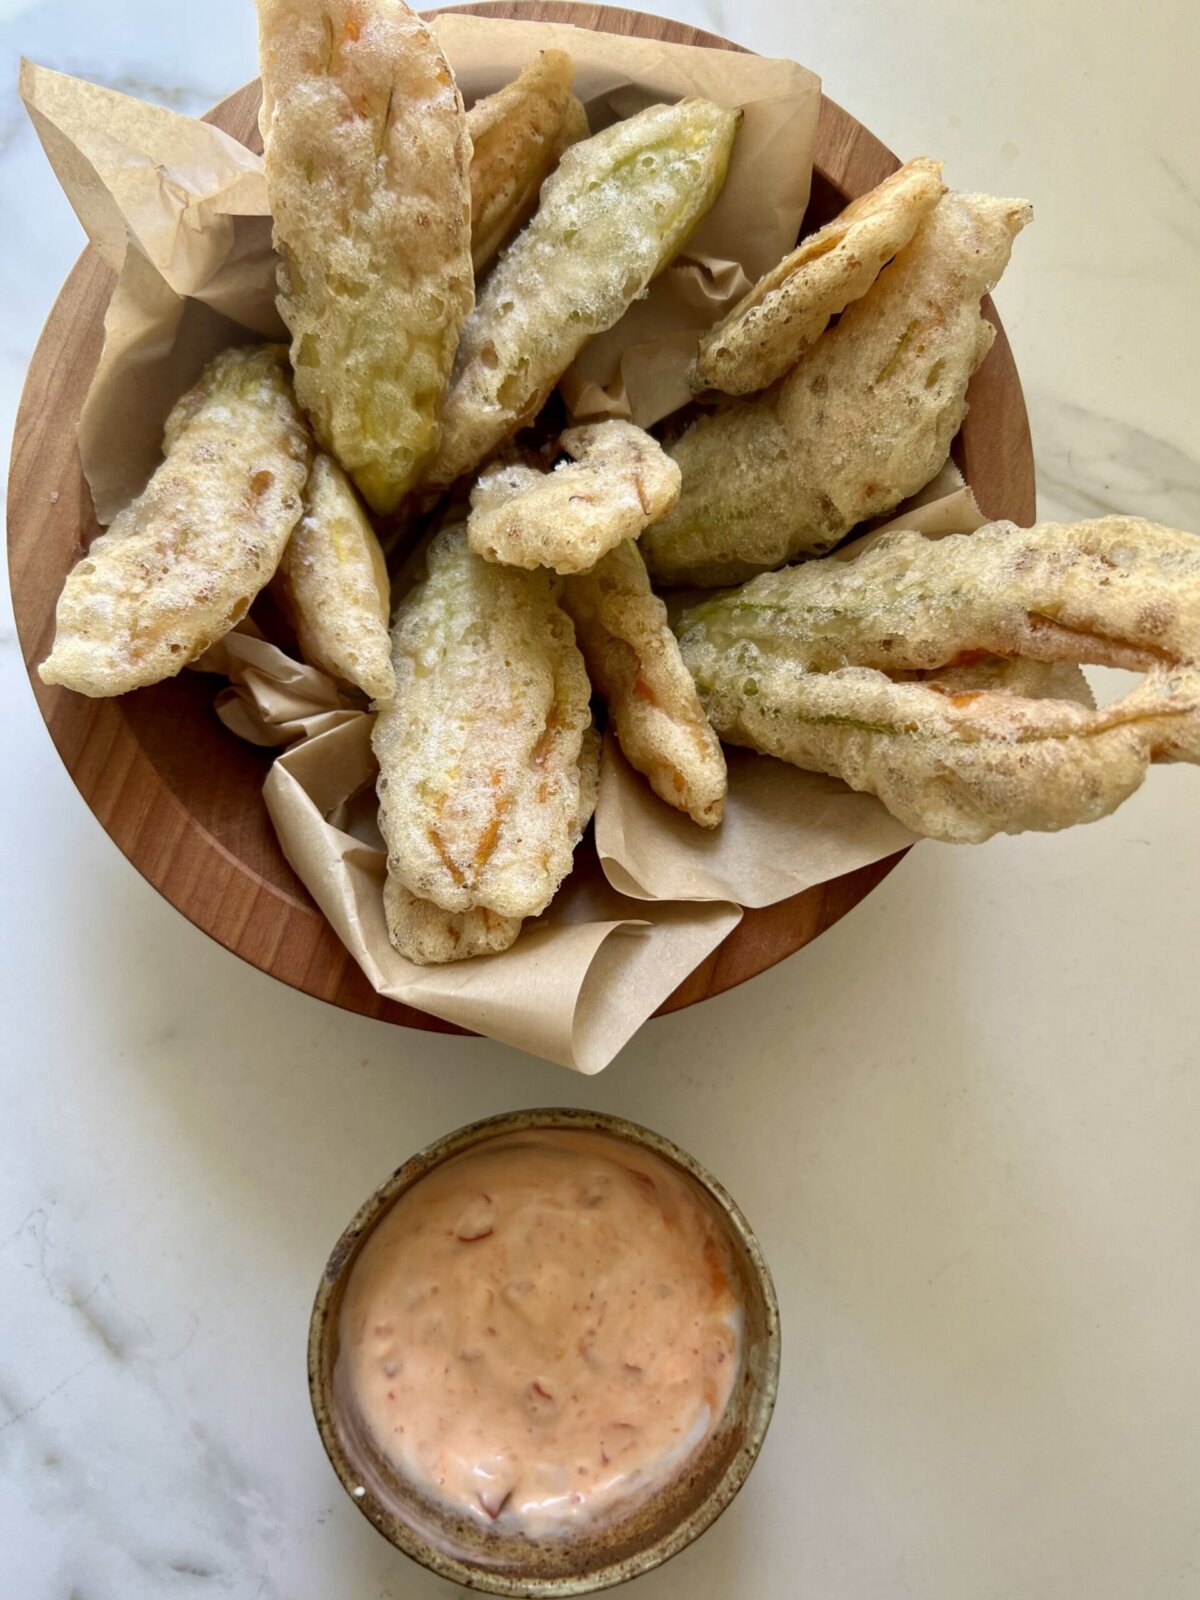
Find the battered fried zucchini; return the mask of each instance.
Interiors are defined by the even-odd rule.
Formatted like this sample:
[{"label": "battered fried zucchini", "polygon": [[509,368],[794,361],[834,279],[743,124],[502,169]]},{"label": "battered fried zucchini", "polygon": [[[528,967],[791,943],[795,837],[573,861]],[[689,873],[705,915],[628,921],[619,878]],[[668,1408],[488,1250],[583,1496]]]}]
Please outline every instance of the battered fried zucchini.
[{"label": "battered fried zucchini", "polygon": [[966,410],[967,382],[991,347],[995,330],[981,315],[980,301],[1007,264],[1013,238],[1031,218],[1025,202],[951,194],[944,197],[866,294],[854,302],[777,389],[701,418],[670,448],[684,475],[679,507],[644,536],[641,546],[651,575],[661,583],[717,587],[831,548],[858,522],[890,510],[929,481],[944,463]]},{"label": "battered fried zucchini", "polygon": [[669,805],[690,815],[700,826],[715,827],[721,820],[728,779],[724,757],[671,631],[664,604],[651,591],[648,576],[636,544],[628,540],[604,557],[590,572],[567,580],[562,601],[572,618],[592,683],[606,701],[616,735],[628,762],[647,777],[655,793]]},{"label": "battered fried zucchini", "polygon": [[[878,796],[893,814],[916,832],[952,842],[980,842],[995,833],[1058,829],[1106,815],[1139,786],[1151,762],[1200,760],[1200,539],[1131,518],[1112,517],[1072,527],[1047,523],[1026,531],[1002,522],[970,534],[929,541],[914,533],[894,533],[854,560],[815,562],[767,575],[685,614],[680,623],[681,651],[720,737],[836,777]],[[1114,704],[1095,710],[1062,671],[1083,662],[1149,670],[1142,684]],[[1005,669],[971,667],[978,656],[1010,658]]]},{"label": "battered fried zucchini", "polygon": [[384,907],[390,942],[403,957],[417,965],[442,964],[500,952],[511,947],[521,932],[522,920],[501,916],[482,907],[454,913],[413,895],[390,871],[384,887]]},{"label": "battered fried zucchini", "polygon": [[472,217],[472,255],[476,277],[480,277],[498,252],[533,213],[542,183],[557,164],[565,149],[589,135],[584,108],[572,93],[573,65],[564,50],[542,51],[511,84],[477,102],[466,115],[473,148],[470,175]]},{"label": "battered fried zucchini", "polygon": [[999,832],[1051,831],[1104,817],[1140,786],[1149,763],[1161,761],[1200,761],[1200,670],[1157,668],[1131,693],[1111,706],[1092,711],[1071,702],[985,691],[947,694],[935,684],[896,681],[867,667],[796,675],[771,666],[741,680],[755,685],[754,694],[725,682],[701,695],[721,738],[845,780],[852,788],[876,794],[892,814],[915,832],[948,842],[982,842]]},{"label": "battered fried zucchini", "polygon": [[230,349],[211,361],[197,385],[179,400],[164,426],[164,460],[141,495],[118,515],[69,574],[58,603],[54,649],[38,670],[42,680],[94,697],[113,696],[175,675],[241,620],[257,593],[271,578],[302,511],[302,495],[309,468],[311,440],[290,388],[282,350],[273,346]]},{"label": "battered fried zucchini", "polygon": [[867,292],[885,264],[911,239],[917,227],[945,192],[939,162],[923,158],[909,162],[875,188],[853,201],[839,216],[810,237],[765,275],[718,324],[702,337],[690,378],[697,393],[712,388],[739,395],[763,389],[785,375],[823,332],[831,317]]},{"label": "battered fried zucchini", "polygon": [[283,553],[274,588],[294,627],[304,659],[341,682],[356,686],[373,699],[389,699],[394,689],[389,632],[390,588],[385,561],[377,538],[344,473],[330,457],[318,453],[313,463],[304,497],[304,512]]},{"label": "battered fried zucchini", "polygon": [[543,187],[537,213],[493,269],[465,326],[444,413],[441,445],[425,476],[430,484],[445,485],[477,466],[535,415],[587,339],[612,326],[678,252],[722,188],[741,114],[692,98],[673,106],[655,105],[568,149]]},{"label": "battered fried zucchini", "polygon": [[528,568],[544,566],[563,574],[589,571],[602,556],[628,539],[636,539],[647,525],[668,512],[679,498],[680,473],[655,439],[631,423],[611,420],[567,430],[560,444],[573,459],[546,475],[520,463],[494,465],[483,473],[472,492],[468,529],[471,548],[490,561]]},{"label": "battered fried zucchini", "polygon": [[483,907],[504,917],[523,918],[542,911],[567,873],[582,830],[588,777],[580,770],[590,718],[590,687],[569,619],[555,602],[551,575],[489,564],[471,552],[462,526],[439,533],[427,553],[428,572],[399,606],[392,632],[396,695],[377,715],[372,741],[380,764],[380,824],[388,849],[389,870],[410,893],[454,913]]},{"label": "battered fried zucchini", "polygon": [[706,601],[685,614],[679,626],[691,665],[702,671],[733,649],[759,648],[803,671],[824,671],[847,665],[894,669],[936,669],[978,652],[1145,670],[1157,663],[1200,663],[1200,537],[1132,517],[1112,516],[1076,524],[1043,523],[1024,530],[1010,522],[989,523],[974,533],[931,540],[909,530],[886,534],[855,559],[811,562],[759,577],[735,591]]},{"label": "battered fried zucchini", "polygon": [[258,0],[266,173],[277,246],[281,254],[279,310],[291,333],[296,390],[323,448],[340,461],[376,512],[393,511],[436,448],[440,407],[464,319],[473,305],[469,179],[470,146],[462,103],[449,67],[429,28],[400,0]]}]

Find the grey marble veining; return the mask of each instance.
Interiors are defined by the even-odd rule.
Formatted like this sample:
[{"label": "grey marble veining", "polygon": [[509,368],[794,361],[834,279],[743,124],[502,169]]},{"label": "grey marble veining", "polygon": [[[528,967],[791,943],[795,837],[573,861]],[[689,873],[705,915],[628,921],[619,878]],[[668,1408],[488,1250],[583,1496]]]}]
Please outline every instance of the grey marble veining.
[{"label": "grey marble veining", "polygon": [[[452,1591],[401,1559],[357,1516],[327,1466],[308,1412],[303,1359],[308,1310],[325,1253],[362,1197],[409,1152],[461,1122],[524,1103],[592,1104],[662,1128],[719,1174],[749,1214],[773,1265],[782,1304],[786,1364],[776,1420],[748,1489],[700,1545],[636,1586],[637,1600],[823,1600],[1191,1597],[1198,1585],[1196,1259],[1199,1000],[1195,977],[1200,771],[1159,770],[1113,819],[1063,836],[1000,840],[980,851],[920,847],[858,911],[796,959],[704,1007],[649,1026],[599,1079],[583,1081],[485,1042],[421,1036],[334,1011],[272,983],[195,932],[136,875],[90,817],[47,739],[20,670],[7,603],[0,607],[0,1127],[0,1597],[24,1600],[433,1600]],[[903,155],[940,154],[955,185],[1030,195],[1037,210],[997,296],[1029,398],[1044,515],[1136,511],[1199,530],[1200,216],[1200,62],[1191,0],[1153,0],[1135,9],[931,1],[920,14],[882,3],[799,9],[780,0],[664,0],[656,8],[821,70],[830,92]],[[9,429],[35,337],[82,240],[12,91],[19,54],[192,112],[254,74],[251,1],[0,0],[0,413]]]},{"label": "grey marble veining", "polygon": [[1040,396],[1031,397],[1030,410],[1034,438],[1040,513],[1075,518],[1104,516],[1113,513],[1133,513],[1183,529],[1200,529],[1200,458],[1132,424],[1089,411],[1066,400]]}]

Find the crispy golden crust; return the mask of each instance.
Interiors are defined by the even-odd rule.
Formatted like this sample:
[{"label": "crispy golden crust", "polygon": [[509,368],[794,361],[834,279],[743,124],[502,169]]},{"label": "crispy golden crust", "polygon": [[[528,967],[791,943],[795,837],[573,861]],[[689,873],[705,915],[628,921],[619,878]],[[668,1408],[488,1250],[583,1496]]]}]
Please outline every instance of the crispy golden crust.
[{"label": "crispy golden crust", "polygon": [[653,578],[664,583],[713,587],[738,581],[796,558],[826,552],[857,523],[891,509],[930,480],[944,463],[965,411],[968,381],[990,348],[995,330],[981,315],[980,301],[1007,264],[1013,238],[1031,217],[1025,202],[949,194],[940,201],[866,295],[852,303],[780,386],[748,402],[734,402],[696,422],[669,450],[684,472],[680,505],[642,538],[642,550]]},{"label": "crispy golden crust", "polygon": [[284,551],[275,580],[275,591],[293,624],[304,659],[339,681],[355,686],[374,699],[387,700],[394,691],[389,630],[390,588],[386,566],[379,542],[344,473],[329,456],[316,455],[304,494],[304,512]]},{"label": "crispy golden crust", "polygon": [[401,601],[392,630],[396,696],[377,716],[372,739],[380,767],[380,824],[388,849],[389,870],[413,894],[455,913],[481,907],[518,920],[542,911],[567,873],[583,827],[581,753],[590,721],[590,688],[570,621],[555,602],[550,575],[490,565],[471,553],[462,526],[438,534],[428,552],[428,575]]},{"label": "crispy golden crust", "polygon": [[471,512],[468,524],[470,547],[486,560],[531,569],[543,565],[563,574],[589,571],[604,554],[629,539],[636,539],[650,523],[669,512],[679,500],[680,471],[651,436],[629,422],[611,420],[567,430],[560,441],[571,458],[546,475],[521,464],[498,464],[484,470],[471,494]]},{"label": "crispy golden crust", "polygon": [[504,917],[482,907],[460,912],[451,912],[411,894],[395,876],[388,874],[384,890],[384,906],[390,942],[403,957],[418,965],[443,964],[499,952],[510,948],[520,934],[523,925],[520,919]]},{"label": "crispy golden crust", "polygon": [[601,738],[594,724],[590,724],[584,731],[579,760],[580,784],[580,801],[576,826],[581,838],[595,812],[598,795],[599,768],[601,756]]},{"label": "crispy golden crust", "polygon": [[281,348],[229,349],[210,362],[199,382],[176,404],[165,425],[163,461],[140,496],[122,511],[68,576],[58,603],[53,652],[38,669],[41,679],[93,697],[114,695],[173,676],[236,625],[273,572],[300,516],[311,451],[309,434],[292,395]]},{"label": "crispy golden crust", "polygon": [[474,300],[470,254],[469,141],[460,95],[432,32],[399,0],[258,0],[264,102],[261,116],[269,196],[281,257],[279,308],[291,333],[296,389],[323,447],[338,459],[376,511],[392,511],[436,448],[439,411],[461,328]]},{"label": "crispy golden crust", "polygon": [[[1075,526],[991,524],[972,534],[931,541],[913,533],[890,534],[853,560],[816,562],[766,575],[686,613],[680,622],[681,651],[720,737],[844,779],[853,787],[873,793],[907,826],[938,839],[978,842],[997,832],[1056,829],[1106,815],[1140,784],[1149,763],[1200,758],[1200,538],[1130,518],[1111,517]],[[1096,711],[1078,685],[1078,662],[1149,669],[1143,684],[1114,704]],[[1013,658],[1004,666],[977,656]]]},{"label": "crispy golden crust", "polygon": [[885,264],[911,239],[918,226],[945,192],[940,163],[923,157],[907,163],[878,186],[855,200],[835,219],[804,241],[756,284],[722,321],[702,337],[690,378],[696,392],[714,389],[737,395],[764,389],[786,374],[822,334],[831,317],[867,292]]},{"label": "crispy golden crust", "polygon": [[955,695],[986,690],[1020,696],[1030,700],[1046,699],[1068,701],[1095,710],[1095,699],[1084,673],[1077,664],[1066,662],[1043,662],[1020,658],[1012,659],[985,656],[979,660],[930,672],[890,673],[894,681],[932,684],[945,694]]},{"label": "crispy golden crust", "polygon": [[856,559],[812,562],[759,577],[730,594],[705,602],[686,614],[679,624],[690,664],[699,671],[731,650],[766,649],[804,671],[824,671],[849,664],[888,670],[937,668],[975,652],[1144,670],[1158,662],[1200,662],[1200,537],[1131,517],[1115,516],[1074,524],[1043,523],[1024,530],[1009,522],[990,523],[972,534],[930,540],[908,530],[885,535]]},{"label": "crispy golden crust", "polygon": [[987,691],[948,693],[933,682],[897,682],[874,669],[849,667],[826,673],[801,673],[773,662],[739,683],[724,677],[701,696],[722,738],[845,780],[852,788],[876,794],[892,814],[915,832],[949,842],[982,842],[999,832],[1051,831],[1107,816],[1140,785],[1152,761],[1200,760],[1200,670],[1156,667],[1136,689],[1115,704],[1095,711],[1071,702]]},{"label": "crispy golden crust", "polygon": [[[514,944],[524,925],[521,919],[505,917],[481,907],[455,913],[412,895],[396,877],[389,873],[384,887],[384,906],[390,942],[402,956],[417,965],[444,964],[504,951]],[[601,739],[593,726],[585,730],[580,757],[580,809],[577,827],[581,836],[596,806]]]},{"label": "crispy golden crust", "polygon": [[570,147],[543,186],[536,214],[492,269],[465,327],[444,412],[441,444],[426,474],[427,482],[444,486],[481,463],[535,415],[588,338],[612,326],[681,247],[722,187],[741,114],[692,98],[673,106],[654,106]]},{"label": "crispy golden crust", "polygon": [[577,639],[594,686],[606,700],[617,738],[629,763],[646,776],[658,796],[705,827],[715,827],[722,818],[727,782],[725,759],[672,634],[663,602],[652,594],[646,568],[635,544],[627,541],[604,557],[590,573],[570,578],[563,588],[563,605],[575,622]]},{"label": "crispy golden crust", "polygon": [[470,175],[472,218],[472,256],[476,276],[480,277],[493,258],[533,213],[542,183],[557,164],[564,150],[589,135],[584,108],[572,93],[573,67],[570,57],[562,50],[546,50],[526,65],[516,80],[476,103],[467,114],[467,124],[473,147]]}]

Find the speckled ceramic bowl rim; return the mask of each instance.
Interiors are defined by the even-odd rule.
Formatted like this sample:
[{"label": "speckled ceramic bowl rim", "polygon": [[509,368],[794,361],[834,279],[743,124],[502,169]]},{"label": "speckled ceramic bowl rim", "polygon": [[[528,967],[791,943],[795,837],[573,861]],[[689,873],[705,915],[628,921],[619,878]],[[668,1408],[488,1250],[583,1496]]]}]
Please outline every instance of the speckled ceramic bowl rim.
[{"label": "speckled ceramic bowl rim", "polygon": [[[781,1338],[778,1302],[770,1270],[746,1218],[723,1186],[695,1159],[664,1136],[628,1120],[601,1112],[570,1108],[543,1108],[514,1111],[478,1121],[451,1132],[411,1157],[384,1182],[359,1209],[330,1254],[313,1304],[308,1343],[308,1383],[315,1420],[328,1458],[353,1503],[396,1548],[442,1578],[486,1593],[526,1597],[563,1597],[597,1592],[649,1572],[692,1543],[720,1516],[744,1484],[759,1453],[775,1406],[780,1368]],[[333,1304],[359,1245],[399,1195],[445,1160],[490,1138],[535,1128],[578,1128],[606,1133],[646,1149],[687,1171],[718,1206],[748,1262],[763,1299],[765,1331],[763,1373],[747,1410],[745,1441],[705,1498],[673,1527],[635,1553],[579,1577],[521,1578],[499,1575],[450,1555],[435,1547],[361,1485],[336,1429],[323,1353]]]}]

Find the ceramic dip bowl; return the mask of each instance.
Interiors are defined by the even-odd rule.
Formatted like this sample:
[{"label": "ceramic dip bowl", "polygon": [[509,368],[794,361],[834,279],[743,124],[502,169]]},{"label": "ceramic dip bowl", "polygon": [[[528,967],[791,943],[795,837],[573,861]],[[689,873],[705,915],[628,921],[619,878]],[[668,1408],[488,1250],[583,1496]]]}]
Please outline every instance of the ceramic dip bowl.
[{"label": "ceramic dip bowl", "polygon": [[[748,1223],[729,1195],[692,1157],[658,1134],[618,1118],[587,1110],[525,1110],[487,1119],[454,1132],[408,1160],[361,1206],[332,1251],[317,1291],[310,1327],[308,1366],[311,1400],[322,1442],[341,1483],[362,1512],[395,1547],[448,1581],[490,1593],[512,1596],[568,1596],[594,1592],[647,1572],[690,1544],[721,1514],[745,1481],[762,1445],[776,1397],[780,1359],[779,1312],[771,1275]],[[380,1450],[353,1403],[338,1359],[340,1315],[348,1281],[366,1241],[399,1197],[444,1161],[499,1137],[538,1129],[577,1129],[605,1135],[651,1153],[681,1173],[726,1240],[734,1293],[743,1311],[738,1374],[718,1426],[662,1488],[576,1530],[539,1538],[506,1529],[503,1521],[484,1527],[402,1476]]]}]

